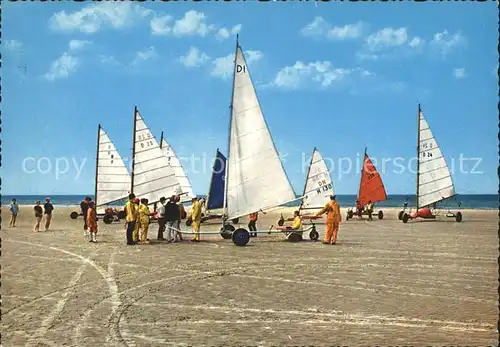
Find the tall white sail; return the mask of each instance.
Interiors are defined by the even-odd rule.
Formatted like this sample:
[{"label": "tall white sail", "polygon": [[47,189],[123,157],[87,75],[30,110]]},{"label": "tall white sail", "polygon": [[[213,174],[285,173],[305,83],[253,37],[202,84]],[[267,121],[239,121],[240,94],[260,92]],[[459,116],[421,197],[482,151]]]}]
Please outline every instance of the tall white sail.
[{"label": "tall white sail", "polygon": [[313,209],[322,208],[329,200],[329,196],[334,194],[334,189],[332,180],[327,166],[319,151],[314,149],[312,156],[304,189],[301,209]]},{"label": "tall white sail", "polygon": [[295,193],[286,175],[263,115],[249,72],[241,47],[237,45],[235,58],[232,106],[227,173],[227,208],[228,218],[235,218],[282,204],[296,199]]},{"label": "tall white sail", "polygon": [[418,170],[419,174],[418,181],[418,208],[425,207],[455,195],[454,188],[450,172],[444,157],[430,129],[428,124],[423,115],[423,111],[419,110],[419,147]]},{"label": "tall white sail", "polygon": [[95,200],[98,208],[110,203],[115,202],[127,197],[130,190],[131,182],[131,178],[125,164],[110,138],[101,126],[99,126],[99,136],[97,162],[96,193]]},{"label": "tall white sail", "polygon": [[155,203],[162,197],[169,197],[180,192],[181,188],[175,176],[174,172],[161,148],[149,129],[146,125],[138,110],[136,108],[135,117],[135,142],[134,146],[135,150],[134,157],[133,180],[133,193],[139,198],[145,198],[149,200],[149,204]]},{"label": "tall white sail", "polygon": [[176,178],[180,185],[181,193],[187,193],[183,195],[181,200],[188,200],[195,196],[194,195],[190,182],[174,150],[167,142],[162,136],[161,143],[161,148],[163,152],[167,159],[170,166],[173,170]]}]

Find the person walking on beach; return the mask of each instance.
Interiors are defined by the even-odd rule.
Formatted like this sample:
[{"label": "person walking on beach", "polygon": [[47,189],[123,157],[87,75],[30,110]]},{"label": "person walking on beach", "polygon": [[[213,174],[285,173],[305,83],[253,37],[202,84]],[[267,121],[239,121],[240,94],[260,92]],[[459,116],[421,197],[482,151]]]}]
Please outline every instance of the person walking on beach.
[{"label": "person walking on beach", "polygon": [[81,211],[83,216],[84,224],[83,229],[84,227],[84,236],[87,236],[88,234],[88,233],[87,215],[89,208],[90,197],[85,197],[85,198],[80,204]]},{"label": "person walking on beach", "polygon": [[50,201],[50,197],[45,199],[46,203],[44,205],[45,223],[45,231],[48,231],[51,223],[52,215],[54,208]]},{"label": "person walking on beach", "polygon": [[37,232],[41,231],[40,230],[40,225],[43,215],[43,210],[40,201],[36,201],[34,208],[35,213],[36,223],[34,227],[34,231]]},{"label": "person walking on beach", "polygon": [[96,236],[98,229],[97,220],[97,216],[94,202],[90,201],[89,203],[88,201],[88,208],[86,214],[86,224],[89,230],[90,234],[90,238],[89,242],[97,243]]},{"label": "person walking on beach", "polygon": [[9,223],[10,228],[11,227],[15,227],[17,216],[19,211],[19,207],[15,198],[13,198],[11,203],[9,207],[9,208],[11,215]]},{"label": "person walking on beach", "polygon": [[164,234],[166,222],[165,217],[165,203],[166,199],[165,197],[161,197],[159,201],[160,203],[157,210],[158,216],[158,225],[157,240],[159,241],[164,240]]},{"label": "person walking on beach", "polygon": [[193,233],[194,231],[194,236],[192,240],[194,242],[199,242],[200,240],[200,235],[199,235],[201,220],[201,206],[197,198],[198,197],[193,197],[192,200],[192,209],[191,214]]},{"label": "person walking on beach", "polygon": [[176,197],[176,202],[178,206],[179,212],[179,219],[177,220],[176,227],[176,240],[181,241],[183,241],[182,233],[180,232],[181,228],[181,221],[186,218],[186,212],[183,204],[180,199],[180,197],[178,194]]},{"label": "person walking on beach", "polygon": [[178,223],[176,223],[180,218],[180,213],[178,205],[176,203],[176,196],[172,195],[170,198],[165,207],[165,219],[167,223],[167,242],[175,242],[176,238],[176,231],[174,227]]},{"label": "person walking on beach", "polygon": [[140,243],[142,244],[149,243],[147,236],[148,236],[149,222],[149,218],[151,214],[148,205],[148,199],[143,198],[145,199],[141,199],[141,204],[139,208],[140,220],[140,224],[141,228],[140,233]]},{"label": "person walking on beach", "polygon": [[136,212],[135,203],[132,201],[135,199],[135,195],[132,192],[129,196],[129,200],[126,203],[125,209],[126,215],[126,231],[127,245],[134,245],[136,244],[133,239],[133,232],[135,228],[136,218],[137,210]]},{"label": "person walking on beach", "polygon": [[320,216],[327,212],[325,239],[324,239],[323,244],[332,244],[332,245],[336,244],[337,236],[339,228],[339,225],[342,219],[340,212],[340,208],[335,195],[330,195],[330,200],[324,207],[324,208],[317,213],[316,216]]}]

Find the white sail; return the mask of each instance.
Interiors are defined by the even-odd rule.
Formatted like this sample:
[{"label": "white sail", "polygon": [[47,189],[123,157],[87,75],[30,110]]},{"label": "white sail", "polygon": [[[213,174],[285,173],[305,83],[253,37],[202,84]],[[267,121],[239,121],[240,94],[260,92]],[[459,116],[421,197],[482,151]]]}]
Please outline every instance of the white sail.
[{"label": "white sail", "polygon": [[151,132],[146,125],[138,110],[136,110],[135,119],[136,123],[134,164],[133,175],[133,193],[139,198],[145,198],[149,200],[149,204],[155,203],[162,197],[169,197],[180,192],[181,188],[176,178],[173,170],[155,138],[152,136]]},{"label": "white sail", "polygon": [[183,195],[181,200],[190,200],[194,195],[190,182],[175,152],[171,146],[167,142],[163,137],[161,140],[161,148],[167,159],[170,166],[173,170],[176,178],[180,185],[182,193],[187,193]]},{"label": "white sail", "polygon": [[131,178],[126,166],[107,133],[99,126],[99,137],[97,162],[96,193],[95,200],[98,208],[119,200],[127,197],[130,190]]},{"label": "white sail", "polygon": [[314,149],[311,160],[302,199],[301,209],[313,209],[322,208],[329,200],[329,196],[334,194],[334,189],[332,180],[328,168],[319,151]]},{"label": "white sail", "polygon": [[423,111],[420,111],[419,118],[419,151],[418,166],[419,178],[418,207],[425,207],[455,195],[454,188],[450,172],[444,157],[430,129],[428,124],[423,115]]},{"label": "white sail", "polygon": [[263,116],[242,50],[238,44],[236,51],[230,134],[227,173],[227,212],[230,219],[246,215],[250,213],[279,205],[296,199],[295,193],[286,175],[268,128]]}]

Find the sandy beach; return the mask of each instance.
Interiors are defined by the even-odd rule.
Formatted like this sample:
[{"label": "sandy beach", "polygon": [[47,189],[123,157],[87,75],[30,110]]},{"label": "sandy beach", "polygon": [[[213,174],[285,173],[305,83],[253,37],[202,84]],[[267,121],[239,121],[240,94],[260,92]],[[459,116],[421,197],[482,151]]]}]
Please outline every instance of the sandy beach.
[{"label": "sandy beach", "polygon": [[[498,317],[498,211],[463,210],[463,223],[444,218],[434,221],[418,221],[405,224],[397,220],[398,209],[384,208],[384,220],[351,220],[341,224],[337,246],[308,241],[293,243],[284,241],[283,235],[261,236],[251,239],[247,247],[238,247],[218,236],[204,236],[199,244],[184,242],[175,244],[153,243],[148,245],[126,246],[123,223],[100,224],[97,244],[89,243],[83,236],[82,219],[72,220],[68,216],[74,208],[56,206],[51,232],[31,232],[34,222],[32,207],[22,206],[16,228],[9,228],[7,212],[3,216],[2,245],[2,341],[5,346],[117,346],[290,345],[495,345],[498,341],[497,323]],[[293,207],[259,216],[258,226],[264,230],[277,221],[280,213],[291,217]],[[220,227],[217,221],[202,225],[202,230],[216,230]],[[156,239],[157,223],[150,227],[150,239]],[[320,223],[317,228],[323,238],[324,226]]]}]

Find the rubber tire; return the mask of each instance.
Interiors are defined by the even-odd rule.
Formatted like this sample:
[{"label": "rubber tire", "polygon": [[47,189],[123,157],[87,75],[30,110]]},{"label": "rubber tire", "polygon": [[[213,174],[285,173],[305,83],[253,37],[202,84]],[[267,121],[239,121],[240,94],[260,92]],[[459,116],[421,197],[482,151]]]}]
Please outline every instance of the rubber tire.
[{"label": "rubber tire", "polygon": [[126,217],[126,212],[122,210],[118,211],[117,215],[118,219],[125,219]]},{"label": "rubber tire", "polygon": [[233,225],[234,224],[238,224],[239,222],[239,218],[235,218],[233,219],[232,220]]},{"label": "rubber tire", "polygon": [[220,231],[223,232],[227,232],[231,233],[235,231],[235,227],[232,225],[230,224],[226,224],[222,227],[221,227]]},{"label": "rubber tire", "polygon": [[402,219],[403,223],[407,224],[405,223],[407,223],[409,219],[409,215],[406,213],[404,213]]},{"label": "rubber tire", "polygon": [[232,234],[231,232],[223,231],[221,230],[220,234],[223,239],[227,240],[232,238]]},{"label": "rubber tire", "polygon": [[112,223],[114,219],[112,215],[111,215],[108,214],[103,216],[103,222],[106,224],[110,224]]},{"label": "rubber tire", "polygon": [[190,218],[188,219],[187,219],[185,224],[186,224],[187,227],[190,227],[192,224],[192,219]]},{"label": "rubber tire", "polygon": [[314,229],[309,233],[309,237],[311,241],[317,241],[319,238],[319,233]]},{"label": "rubber tire", "polygon": [[77,219],[79,215],[78,212],[75,211],[71,213],[70,216],[71,219]]},{"label": "rubber tire", "polygon": [[383,211],[379,211],[378,214],[378,219],[381,220],[382,220],[384,216]]},{"label": "rubber tire", "polygon": [[462,216],[461,212],[457,212],[456,217],[455,215],[456,222],[460,223],[462,220]]},{"label": "rubber tire", "polygon": [[402,220],[404,213],[404,211],[400,211],[398,214],[398,220]]},{"label": "rubber tire", "polygon": [[241,247],[247,245],[250,239],[250,237],[249,233],[246,229],[240,228],[239,228],[232,233],[231,238],[234,244]]},{"label": "rubber tire", "polygon": [[288,241],[294,243],[299,242],[303,240],[301,233],[293,232],[288,236]]},{"label": "rubber tire", "polygon": [[280,227],[284,225],[285,220],[282,218],[280,218],[277,223]]}]

